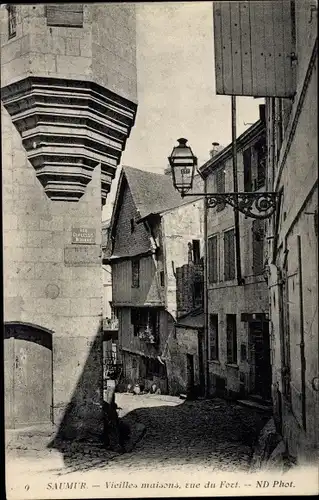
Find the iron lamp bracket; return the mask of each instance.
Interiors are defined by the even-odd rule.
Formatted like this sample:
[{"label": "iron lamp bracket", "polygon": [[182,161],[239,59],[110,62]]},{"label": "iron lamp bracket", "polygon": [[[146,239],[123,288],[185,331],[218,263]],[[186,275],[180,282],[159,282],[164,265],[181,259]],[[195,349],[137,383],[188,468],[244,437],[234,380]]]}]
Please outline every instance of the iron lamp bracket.
[{"label": "iron lamp bracket", "polygon": [[228,204],[238,211],[245,215],[245,218],[262,219],[270,218],[276,210],[280,197],[278,192],[245,192],[241,193],[206,193],[205,196],[207,199],[207,208],[214,208],[223,204]]}]

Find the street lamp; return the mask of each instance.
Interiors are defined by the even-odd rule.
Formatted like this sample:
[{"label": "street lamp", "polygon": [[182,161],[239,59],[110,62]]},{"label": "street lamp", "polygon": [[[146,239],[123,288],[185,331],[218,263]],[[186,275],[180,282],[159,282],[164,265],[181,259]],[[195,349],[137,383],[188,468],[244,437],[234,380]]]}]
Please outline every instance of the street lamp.
[{"label": "street lamp", "polygon": [[247,217],[255,219],[267,219],[271,217],[275,211],[278,204],[279,197],[279,193],[275,192],[237,192],[211,193],[207,192],[203,193],[198,193],[188,192],[192,189],[195,170],[197,166],[197,157],[193,154],[192,150],[187,144],[187,139],[182,138],[177,141],[179,145],[174,147],[171,154],[168,158],[171,168],[174,188],[179,191],[182,197],[187,196],[203,196],[206,198],[207,208],[214,208],[221,204],[225,203],[233,207],[234,211],[243,213],[247,219]]},{"label": "street lamp", "polygon": [[209,360],[209,336],[208,328],[209,322],[208,311],[209,307],[208,300],[208,218],[208,209],[217,207],[221,203],[225,203],[233,207],[235,222],[236,261],[238,285],[243,285],[246,281],[242,278],[241,271],[239,221],[239,211],[247,217],[255,219],[266,219],[271,217],[276,210],[280,200],[280,194],[275,192],[238,192],[237,169],[236,124],[236,104],[234,96],[232,96],[232,133],[233,141],[232,145],[233,157],[233,178],[234,192],[218,193],[211,193],[207,192],[207,180],[204,178],[204,192],[200,193],[188,192],[192,190],[195,171],[195,167],[197,167],[197,158],[187,144],[187,139],[183,138],[177,140],[179,146],[175,146],[171,154],[168,158],[171,168],[172,177],[174,188],[180,193],[182,197],[187,196],[204,197],[204,305],[204,328],[205,362],[206,367],[205,374],[205,387],[206,397],[209,397],[209,380],[210,378],[208,360]]},{"label": "street lamp", "polygon": [[171,168],[172,175],[174,188],[180,192],[183,198],[192,188],[195,169],[197,165],[197,157],[193,153],[191,149],[187,144],[187,139],[181,138],[177,140],[179,146],[175,146],[171,154],[168,158]]}]

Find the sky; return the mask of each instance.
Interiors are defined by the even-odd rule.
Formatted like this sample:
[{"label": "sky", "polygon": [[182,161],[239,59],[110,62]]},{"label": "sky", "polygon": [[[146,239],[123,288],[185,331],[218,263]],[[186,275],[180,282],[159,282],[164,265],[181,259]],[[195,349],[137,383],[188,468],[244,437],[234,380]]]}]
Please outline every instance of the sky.
[{"label": "sky", "polygon": [[[213,36],[213,16],[212,1],[197,2],[149,2],[136,4],[137,32],[137,74],[138,108],[135,124],[127,141],[126,148],[122,155],[121,165],[126,165],[162,174],[169,163],[167,159],[178,138],[185,137],[198,159],[199,166],[209,159],[209,152],[214,141],[226,147],[231,141],[231,96],[219,96],[215,94],[215,82]],[[264,100],[248,97],[237,97],[237,135],[239,135],[258,119],[258,106]],[[116,189],[119,170],[103,210],[103,220],[110,218]]]}]

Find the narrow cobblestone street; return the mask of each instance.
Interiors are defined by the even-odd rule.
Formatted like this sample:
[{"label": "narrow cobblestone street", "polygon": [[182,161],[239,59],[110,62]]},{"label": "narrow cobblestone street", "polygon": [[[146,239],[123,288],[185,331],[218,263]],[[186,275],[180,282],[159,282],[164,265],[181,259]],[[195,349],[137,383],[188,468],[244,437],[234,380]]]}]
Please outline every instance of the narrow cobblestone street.
[{"label": "narrow cobblestone street", "polygon": [[267,415],[220,399],[192,401],[184,401],[176,397],[147,395],[116,394],[120,417],[140,432],[139,441],[131,452],[122,455],[106,450],[95,444],[74,443],[70,446],[66,446],[62,454],[46,448],[53,435],[34,431],[24,432],[12,431],[7,439],[7,469],[14,467],[15,471],[27,469],[39,473],[49,471],[59,475],[69,472],[84,472],[93,469],[120,471],[151,471],[180,470],[190,467],[193,471],[207,469],[219,471],[248,471],[252,454],[252,447],[259,431],[268,419]]}]

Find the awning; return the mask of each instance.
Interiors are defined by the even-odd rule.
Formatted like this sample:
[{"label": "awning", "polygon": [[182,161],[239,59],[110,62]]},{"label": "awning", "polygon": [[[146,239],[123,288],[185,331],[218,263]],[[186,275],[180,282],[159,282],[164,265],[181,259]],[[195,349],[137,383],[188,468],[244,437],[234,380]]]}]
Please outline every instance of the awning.
[{"label": "awning", "polygon": [[200,313],[196,315],[190,313],[186,316],[182,318],[179,319],[175,326],[178,328],[188,328],[199,329],[204,328],[204,313]]}]

